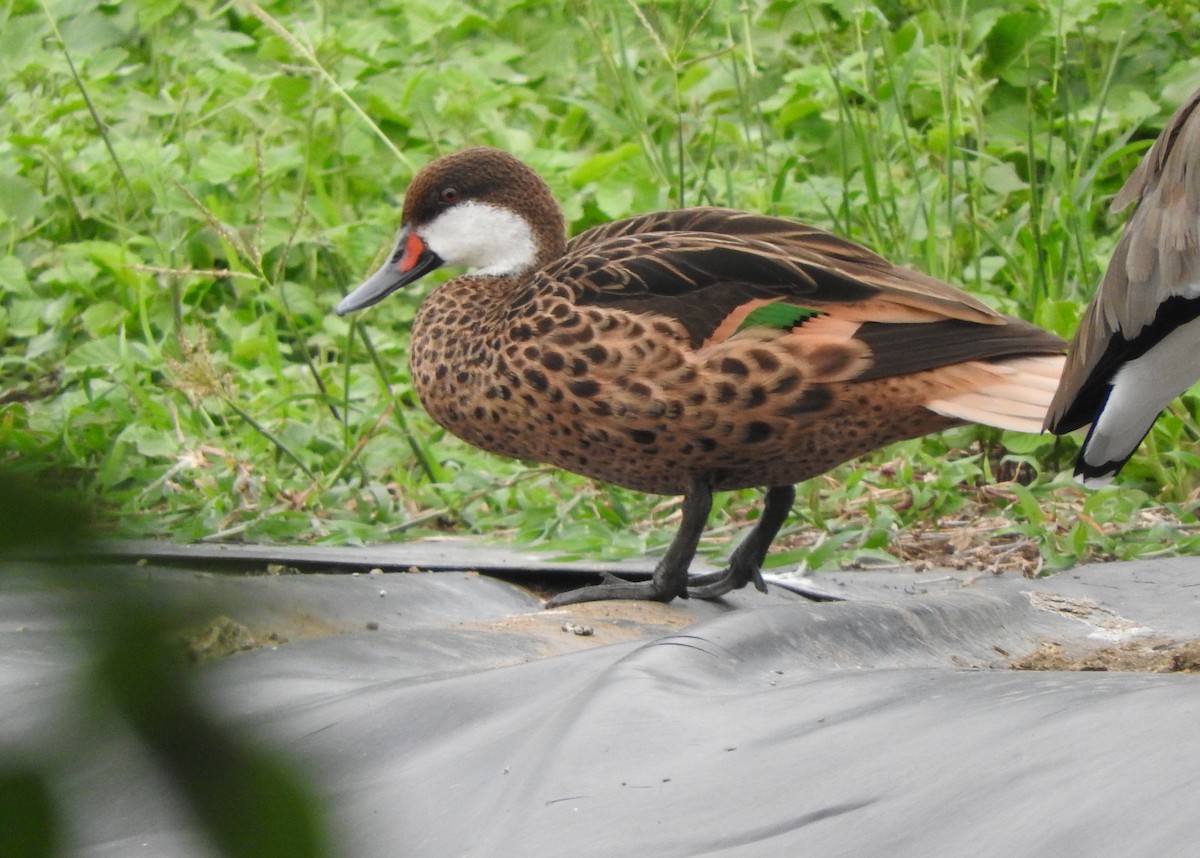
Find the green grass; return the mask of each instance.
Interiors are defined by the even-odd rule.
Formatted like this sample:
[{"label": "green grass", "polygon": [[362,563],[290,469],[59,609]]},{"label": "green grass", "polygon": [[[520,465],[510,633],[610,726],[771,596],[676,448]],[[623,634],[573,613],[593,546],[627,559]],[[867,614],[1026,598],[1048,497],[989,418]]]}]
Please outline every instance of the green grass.
[{"label": "green grass", "polygon": [[[420,295],[404,295],[347,322],[331,308],[388,246],[406,181],[430,157],[473,143],[497,144],[534,164],[553,186],[574,229],[652,209],[709,202],[784,215],[843,232],[893,259],[959,284],[1001,309],[1069,335],[1104,266],[1122,223],[1105,206],[1177,104],[1200,84],[1200,15],[1191,2],[1015,2],[644,3],[593,0],[582,7],[507,0],[416,0],[356,3],[8,2],[0,13],[0,454],[4,464],[97,503],[115,533],[176,538],[360,542],[455,531],[528,541],[568,555],[625,556],[661,549],[671,535],[675,504],[486,455],[448,436],[422,413],[407,378],[406,334]],[[1198,399],[1185,396],[1158,425],[1115,489],[1085,496],[1061,475],[1078,443],[967,428],[890,448],[803,487],[789,531],[816,567],[891,556],[913,527],[972,520],[998,538],[1036,541],[1046,570],[1090,559],[1193,551]],[[708,549],[719,554],[754,511],[755,493],[737,493],[720,503]]]}]

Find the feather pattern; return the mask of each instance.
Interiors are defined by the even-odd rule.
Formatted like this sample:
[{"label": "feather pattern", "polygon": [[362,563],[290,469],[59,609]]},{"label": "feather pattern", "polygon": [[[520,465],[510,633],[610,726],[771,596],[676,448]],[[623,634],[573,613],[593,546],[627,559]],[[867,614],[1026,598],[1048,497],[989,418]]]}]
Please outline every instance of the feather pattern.
[{"label": "feather pattern", "polygon": [[[1040,422],[1062,359],[1062,340],[1034,326],[1002,315],[947,284],[889,262],[866,248],[822,230],[781,219],[710,207],[644,215],[593,228],[565,242],[560,209],[539,177],[517,160],[494,149],[472,149],[436,160],[417,176],[406,197],[401,233],[414,271],[469,260],[487,272],[451,278],[424,300],[412,326],[410,358],[415,389],[432,418],[458,436],[491,452],[549,463],[619,485],[650,492],[685,495],[684,522],[648,588],[607,584],[568,599],[713,596],[761,579],[758,568],[791,503],[792,485],[879,446],[971,420],[1028,428]],[[715,491],[769,486],[764,514],[721,578],[688,591],[686,573]],[[486,256],[486,242],[446,235],[462,205],[471,205],[472,222],[484,237],[489,213],[517,214],[535,238],[532,254],[495,250],[497,260],[533,258],[504,272]],[[338,306],[354,310],[375,301],[417,276],[388,263]]]},{"label": "feather pattern", "polygon": [[844,307],[847,315],[870,301],[870,311],[861,315],[900,321],[956,318],[981,324],[1005,324],[1004,317],[965,293],[924,274],[895,265],[858,244],[818,228],[782,219],[715,207],[700,207],[635,217],[589,229],[568,243],[564,259],[545,272],[548,278],[574,281],[579,286],[578,300],[612,301],[639,300],[717,289],[704,297],[720,296],[722,287],[739,303],[749,297],[770,298],[781,297],[818,307],[829,302]]},{"label": "feather pattern", "polygon": [[[1070,346],[1065,371],[1046,418],[1045,428],[1060,434],[1094,423],[1078,459],[1076,473],[1084,479],[1112,477],[1132,454],[1161,410],[1200,375],[1200,368],[1180,373],[1164,365],[1159,372],[1145,372],[1137,395],[1114,395],[1114,389],[1126,368],[1150,355],[1167,339],[1200,317],[1200,118],[1200,90],[1176,111],[1112,202],[1113,212],[1135,205],[1093,300],[1088,306]],[[1111,427],[1120,426],[1120,439],[1111,437],[1107,426],[1096,426],[1118,402],[1143,410],[1138,416],[1109,414]]]}]

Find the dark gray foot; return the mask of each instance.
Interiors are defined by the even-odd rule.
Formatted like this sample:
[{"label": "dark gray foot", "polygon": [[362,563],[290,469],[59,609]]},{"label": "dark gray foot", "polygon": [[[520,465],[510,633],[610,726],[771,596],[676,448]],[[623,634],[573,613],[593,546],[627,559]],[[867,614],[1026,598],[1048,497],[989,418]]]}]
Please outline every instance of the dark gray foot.
[{"label": "dark gray foot", "polygon": [[548,609],[582,602],[615,599],[668,602],[677,597],[688,598],[687,573],[711,508],[712,495],[710,486],[702,480],[697,480],[683,499],[681,524],[670,546],[655,570],[651,581],[644,583],[629,582],[611,575],[605,575],[603,583],[560,594],[547,602]]},{"label": "dark gray foot", "polygon": [[672,588],[669,592],[656,580],[644,582],[632,582],[612,575],[604,574],[602,584],[588,586],[557,595],[547,601],[546,608],[555,608],[567,605],[593,601],[610,600],[632,600],[668,602],[677,596],[687,597],[686,587],[681,593]]},{"label": "dark gray foot", "polygon": [[761,568],[770,546],[790,512],[795,496],[794,486],[776,486],[767,491],[763,512],[752,531],[731,555],[729,566],[720,572],[693,577],[689,580],[688,595],[693,598],[714,599],[753,583],[757,590],[765,593],[767,589],[762,577]]},{"label": "dark gray foot", "polygon": [[779,486],[768,489],[762,515],[751,532],[732,554],[728,568],[719,572],[688,578],[687,572],[711,507],[711,488],[699,480],[684,498],[681,526],[666,554],[656,568],[652,581],[643,583],[632,582],[605,574],[603,583],[560,594],[547,602],[548,608],[590,601],[617,599],[668,602],[677,597],[684,598],[717,599],[752,582],[760,592],[767,592],[760,569],[771,544],[791,510],[796,492],[792,486]]},{"label": "dark gray foot", "polygon": [[736,589],[740,589],[752,582],[756,589],[764,594],[768,589],[762,578],[761,570],[756,567],[746,570],[736,568],[731,558],[730,566],[719,572],[690,577],[687,592],[689,597],[709,600],[719,598]]}]

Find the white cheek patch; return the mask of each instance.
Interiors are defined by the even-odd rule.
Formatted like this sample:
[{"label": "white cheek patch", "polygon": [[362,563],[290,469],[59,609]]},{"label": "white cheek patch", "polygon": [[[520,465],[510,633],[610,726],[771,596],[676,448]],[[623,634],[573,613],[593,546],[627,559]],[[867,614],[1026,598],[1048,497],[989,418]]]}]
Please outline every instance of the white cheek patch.
[{"label": "white cheek patch", "polygon": [[428,247],[448,265],[470,267],[478,275],[514,275],[530,270],[537,257],[537,244],[528,222],[508,209],[474,201],[468,201],[451,207],[417,231]]}]

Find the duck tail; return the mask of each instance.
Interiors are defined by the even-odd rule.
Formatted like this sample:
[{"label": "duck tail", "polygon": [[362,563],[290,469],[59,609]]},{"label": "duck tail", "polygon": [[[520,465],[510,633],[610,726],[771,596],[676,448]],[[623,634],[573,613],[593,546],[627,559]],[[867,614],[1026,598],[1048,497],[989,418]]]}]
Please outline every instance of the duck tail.
[{"label": "duck tail", "polygon": [[930,400],[925,405],[929,410],[950,418],[1017,431],[1040,433],[1049,407],[1063,370],[1065,357],[1060,354],[1027,356],[990,361],[971,361],[945,368],[942,372],[951,374],[946,380],[954,391]]}]

